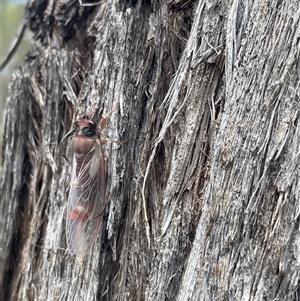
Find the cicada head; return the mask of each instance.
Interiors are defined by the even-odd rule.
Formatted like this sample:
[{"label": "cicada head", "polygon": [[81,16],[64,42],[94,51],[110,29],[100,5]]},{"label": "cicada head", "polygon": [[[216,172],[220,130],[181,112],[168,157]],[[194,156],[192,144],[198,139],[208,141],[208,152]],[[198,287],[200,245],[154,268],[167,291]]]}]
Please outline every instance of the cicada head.
[{"label": "cicada head", "polygon": [[100,133],[97,128],[97,124],[90,116],[86,115],[83,115],[85,116],[79,118],[75,123],[75,131],[73,141],[73,145],[75,153],[83,155],[87,154],[92,150],[97,139],[99,139]]}]

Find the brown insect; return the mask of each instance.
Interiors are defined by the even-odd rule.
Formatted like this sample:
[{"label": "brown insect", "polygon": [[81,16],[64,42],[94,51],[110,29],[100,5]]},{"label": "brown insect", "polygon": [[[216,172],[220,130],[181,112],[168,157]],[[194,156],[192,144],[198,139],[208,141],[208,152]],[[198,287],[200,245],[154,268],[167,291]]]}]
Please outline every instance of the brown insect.
[{"label": "brown insect", "polygon": [[104,116],[98,124],[94,120],[92,115],[85,115],[79,118],[75,123],[75,129],[73,139],[73,144],[74,152],[70,191],[67,208],[66,229],[67,244],[69,252],[79,257],[84,257],[92,247],[97,237],[102,220],[102,216],[105,206],[106,183],[107,173],[106,159],[103,150],[102,144],[105,143],[101,138],[101,132],[106,125],[109,116],[117,109],[118,102],[113,109],[109,113]]}]

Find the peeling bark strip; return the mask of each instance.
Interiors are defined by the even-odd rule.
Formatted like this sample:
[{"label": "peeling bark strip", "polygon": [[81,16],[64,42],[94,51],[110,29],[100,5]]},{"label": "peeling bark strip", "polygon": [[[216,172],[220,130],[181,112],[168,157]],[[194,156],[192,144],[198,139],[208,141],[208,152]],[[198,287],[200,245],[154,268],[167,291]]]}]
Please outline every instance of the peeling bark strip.
[{"label": "peeling bark strip", "polygon": [[[1,258],[0,265],[1,300],[42,300],[82,300],[299,300],[300,233],[299,228],[300,189],[298,173],[299,159],[299,62],[300,12],[297,1],[179,1],[78,1],[30,0],[27,6],[27,24],[44,47],[29,54],[23,66],[16,70],[12,80],[5,121],[1,191]],[[101,234],[85,261],[79,263],[66,252],[65,208],[69,189],[71,165],[67,162],[72,156],[68,141],[61,141],[79,115],[96,106],[96,119],[109,110],[116,101],[120,101],[120,114],[112,115],[104,134],[114,140],[129,141],[122,146],[106,145],[103,151],[109,159],[110,181],[107,187],[107,197],[110,201],[104,214]]]}]

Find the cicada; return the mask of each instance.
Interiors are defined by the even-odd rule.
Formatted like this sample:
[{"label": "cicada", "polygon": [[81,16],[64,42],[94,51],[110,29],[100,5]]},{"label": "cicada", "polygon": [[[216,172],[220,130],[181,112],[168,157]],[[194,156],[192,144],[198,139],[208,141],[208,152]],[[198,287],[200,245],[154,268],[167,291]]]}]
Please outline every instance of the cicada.
[{"label": "cicada", "polygon": [[75,123],[75,129],[73,139],[73,146],[74,152],[70,192],[67,206],[66,229],[67,246],[70,253],[74,254],[78,257],[84,257],[92,247],[97,237],[102,220],[103,213],[105,208],[106,180],[107,176],[107,165],[106,158],[103,151],[101,136],[101,130],[105,127],[108,117],[115,109],[103,117],[98,125],[91,115],[85,115],[79,118]]}]

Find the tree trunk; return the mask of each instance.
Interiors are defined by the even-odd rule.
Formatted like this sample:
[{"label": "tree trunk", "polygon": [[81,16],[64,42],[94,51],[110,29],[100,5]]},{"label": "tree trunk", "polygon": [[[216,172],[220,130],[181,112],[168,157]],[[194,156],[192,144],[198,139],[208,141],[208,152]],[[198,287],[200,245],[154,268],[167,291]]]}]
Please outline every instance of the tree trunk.
[{"label": "tree trunk", "polygon": [[[174,0],[170,1],[104,1],[80,5],[78,0],[29,0],[26,11],[27,23],[44,46],[34,49],[21,67],[14,72],[6,112],[3,153],[1,218],[1,300],[263,300],[299,300],[300,247],[300,190],[298,174],[300,133],[299,129],[299,66],[300,12],[297,0],[285,1],[203,1]],[[126,141],[122,145],[111,143],[104,146],[109,168],[106,208],[100,234],[93,248],[84,260],[79,260],[69,254],[66,245],[65,211],[70,184],[72,150],[70,138],[62,139],[73,127],[73,123],[78,117],[95,109],[98,119],[112,108],[116,101],[120,102],[118,111],[111,116],[102,136],[117,141]]]}]

